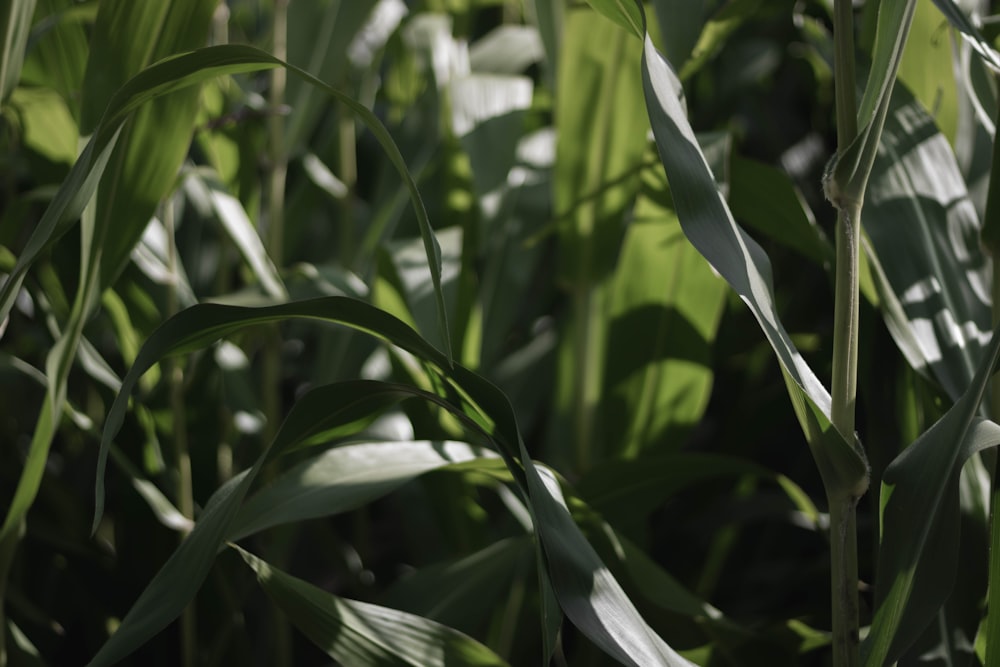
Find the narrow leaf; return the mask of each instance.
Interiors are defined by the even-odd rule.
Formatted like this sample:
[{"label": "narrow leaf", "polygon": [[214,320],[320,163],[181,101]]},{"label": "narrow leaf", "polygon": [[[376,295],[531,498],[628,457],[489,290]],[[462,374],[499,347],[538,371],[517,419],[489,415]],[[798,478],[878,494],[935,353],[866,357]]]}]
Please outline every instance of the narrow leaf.
[{"label": "narrow leaf", "polygon": [[488,648],[458,631],[422,617],[389,608],[337,597],[275,568],[244,550],[234,546],[257,577],[268,596],[286,613],[293,624],[317,646],[341,664],[350,665],[376,665],[422,667],[444,667],[448,665],[486,666],[507,664]]},{"label": "narrow leaf", "polygon": [[7,0],[0,11],[0,35],[3,39],[0,52],[0,103],[5,103],[19,81],[32,19],[35,10],[36,0]]},{"label": "narrow leaf", "polygon": [[1000,355],[1000,331],[995,331],[990,347],[980,363],[973,382],[950,410],[935,424],[896,458],[884,472],[882,494],[882,536],[876,576],[876,609],[870,633],[863,646],[867,666],[876,667],[896,660],[921,634],[951,592],[957,568],[959,512],[959,477],[963,464],[975,453],[1000,444],[1000,426],[976,415]]},{"label": "narrow leaf", "polygon": [[235,541],[270,527],[352,510],[388,493],[426,472],[451,465],[495,457],[495,453],[458,442],[413,441],[409,442],[377,442],[352,444],[333,448],[290,469],[249,499],[241,509],[229,539]]}]

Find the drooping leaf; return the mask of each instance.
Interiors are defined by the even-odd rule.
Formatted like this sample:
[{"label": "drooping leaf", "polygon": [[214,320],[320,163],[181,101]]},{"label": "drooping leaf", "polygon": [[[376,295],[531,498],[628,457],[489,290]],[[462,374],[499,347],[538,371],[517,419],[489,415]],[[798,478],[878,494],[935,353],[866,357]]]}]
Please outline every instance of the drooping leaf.
[{"label": "drooping leaf", "polygon": [[490,617],[510,593],[518,578],[528,574],[533,566],[533,548],[530,537],[523,536],[503,539],[467,556],[430,565],[405,576],[391,587],[382,603],[441,622],[461,630],[469,631]]},{"label": "drooping leaf", "polygon": [[[127,656],[178,616],[197,592],[212,566],[216,553],[233,530],[243,501],[264,465],[284,453],[317,441],[348,435],[357,431],[385,409],[410,396],[428,396],[416,389],[371,381],[359,380],[317,387],[294,404],[273,440],[250,468],[232,479],[215,492],[198,519],[194,529],[169,558],[133,605],[115,632],[89,664],[93,667],[113,664]],[[137,375],[129,374],[123,383],[123,389],[115,406],[123,411]],[[109,417],[103,440],[108,443],[121,425],[120,419],[115,422]],[[139,368],[150,356],[145,346],[138,356],[135,368]],[[341,495],[341,500],[351,501],[353,497],[349,492]],[[256,515],[245,515],[243,520],[252,522]],[[451,463],[445,458],[441,465]]]},{"label": "drooping leaf", "polygon": [[1000,55],[982,36],[979,31],[962,9],[958,6],[954,0],[933,0],[935,5],[954,27],[958,29],[962,35],[970,44],[988,66],[995,71],[1000,71]]},{"label": "drooping leaf", "polygon": [[[122,125],[132,112],[146,102],[173,91],[187,87],[217,76],[287,66],[292,73],[303,78],[350,108],[369,128],[378,140],[404,181],[418,219],[436,293],[440,290],[440,253],[416,185],[399,151],[385,127],[371,111],[345,94],[297,68],[290,66],[255,48],[242,45],[226,45],[207,48],[164,60],[140,72],[115,93],[91,139],[32,234],[9,277],[0,290],[0,318],[6,316],[29,268],[81,212],[95,190]],[[447,341],[446,311],[443,297],[437,299],[439,326]],[[450,345],[446,345],[446,353],[450,354]]]},{"label": "drooping leaf", "polygon": [[[98,518],[103,507],[103,464],[107,446],[120,428],[132,389],[145,370],[164,356],[189,351],[247,325],[289,317],[324,319],[372,333],[414,354],[449,381],[458,394],[457,404],[409,387],[366,381],[348,382],[314,390],[296,402],[272,444],[236,488],[233,482],[208,507],[217,507],[210,528],[197,527],[152,582],[115,635],[98,656],[104,661],[125,655],[179,614],[202,580],[188,577],[180,586],[176,578],[183,569],[205,574],[221,538],[228,532],[242,499],[264,462],[288,449],[355,430],[364,418],[405,397],[414,396],[437,403],[495,444],[527,501],[544,551],[542,588],[550,582],[561,607],[582,632],[606,652],[629,665],[688,665],[648,626],[572,520],[552,475],[519,463],[530,460],[519,433],[517,421],[507,399],[494,385],[459,365],[448,367],[447,358],[397,319],[365,303],[340,296],[262,308],[203,305],[192,307],[164,323],[147,341],[125,379],[105,425],[98,479]],[[329,405],[339,406],[331,413]]]},{"label": "drooping leaf", "polygon": [[0,9],[0,33],[3,37],[0,49],[0,103],[5,103],[19,81],[32,19],[35,10],[36,0],[9,0]]},{"label": "drooping leaf", "polygon": [[499,666],[507,664],[491,650],[462,633],[423,617],[384,607],[338,597],[285,573],[238,547],[234,547],[257,575],[258,581],[269,596],[313,643],[341,664],[444,667],[450,665]]},{"label": "drooping leaf", "polygon": [[852,434],[838,434],[830,423],[830,398],[828,392],[799,353],[780,320],[775,302],[770,262],[764,250],[736,224],[720,192],[691,128],[680,100],[681,89],[679,80],[655,48],[647,35],[643,60],[643,75],[647,109],[660,155],[673,194],[674,204],[684,232],[695,247],[730,284],[751,310],[776,354],[789,383],[790,394],[829,493],[858,493],[867,487],[867,464]]},{"label": "drooping leaf", "polygon": [[1000,445],[1000,426],[976,415],[1000,355],[1000,332],[995,331],[993,339],[978,368],[972,383],[948,412],[894,460],[884,472],[882,490],[882,533],[876,577],[876,608],[870,632],[863,645],[865,664],[874,667],[895,661],[922,632],[951,592],[957,568],[958,541],[959,477],[964,462],[979,451]]},{"label": "drooping leaf", "polygon": [[932,376],[952,399],[956,401],[973,379],[974,371],[990,337],[990,304],[989,262],[979,243],[980,222],[949,144],[930,117],[904,88],[895,91],[883,134],[882,148],[876,158],[866,196],[862,223],[901,312],[884,311],[892,332],[908,328],[906,336],[896,335],[897,342],[915,368]]},{"label": "drooping leaf", "polygon": [[472,447],[464,443],[447,441],[443,442],[416,441],[357,443],[333,448],[290,469],[247,500],[241,509],[229,538],[234,541],[270,527],[352,510],[388,493],[417,476],[441,467],[496,456],[493,452]]}]

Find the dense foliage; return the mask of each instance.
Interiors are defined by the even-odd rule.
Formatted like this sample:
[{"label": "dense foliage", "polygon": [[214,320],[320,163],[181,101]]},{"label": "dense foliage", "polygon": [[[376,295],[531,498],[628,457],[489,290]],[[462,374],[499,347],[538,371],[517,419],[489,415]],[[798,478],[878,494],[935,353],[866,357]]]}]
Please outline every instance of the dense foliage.
[{"label": "dense foliage", "polygon": [[[598,665],[992,664],[1000,659],[1000,617],[986,614],[988,596],[999,601],[1000,545],[990,552],[1000,394],[989,387],[1000,344],[991,342],[1000,197],[992,179],[999,65],[988,2],[776,0],[167,0],[7,0],[1,4],[0,231],[0,664],[223,664]],[[861,291],[859,327],[845,329],[840,295],[851,245],[862,250],[853,289]],[[839,386],[857,370],[857,394],[843,402]],[[860,238],[846,227],[862,201]]]}]

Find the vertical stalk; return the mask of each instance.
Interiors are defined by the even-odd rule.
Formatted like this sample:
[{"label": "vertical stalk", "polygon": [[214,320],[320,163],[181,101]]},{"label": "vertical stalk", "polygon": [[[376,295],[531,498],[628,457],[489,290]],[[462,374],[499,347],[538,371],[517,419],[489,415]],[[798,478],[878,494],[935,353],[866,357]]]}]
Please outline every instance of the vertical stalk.
[{"label": "vertical stalk", "polygon": [[[283,266],[284,216],[284,204],[288,157],[286,146],[284,115],[280,112],[284,105],[287,73],[283,67],[271,70],[269,130],[270,163],[267,177],[268,201],[268,227],[265,242],[268,253],[278,270]],[[265,444],[273,440],[283,413],[281,402],[281,341],[276,327],[270,327],[263,352],[263,398],[266,423],[263,433]],[[287,618],[275,607],[273,611],[272,624],[275,641],[272,664],[278,667],[291,667],[293,660],[291,630]],[[274,0],[273,37],[273,56],[287,62],[287,21],[289,0]]]},{"label": "vertical stalk", "polygon": [[[833,425],[846,438],[854,438],[857,376],[859,302],[858,268],[861,202],[851,202],[838,210],[836,242],[835,311],[831,399],[831,414]],[[832,623],[833,637],[833,663],[835,667],[854,667],[860,663],[859,638],[856,509],[857,498],[849,491],[827,488],[830,510]],[[857,135],[856,81],[854,60],[853,9],[851,0],[836,0],[834,9],[835,81],[838,151],[844,151]]]},{"label": "vertical stalk", "polygon": [[341,232],[340,236],[341,250],[341,260],[345,267],[352,267],[356,257],[353,210],[353,195],[357,180],[356,132],[354,117],[350,111],[341,105],[338,109],[338,120],[339,168],[341,179],[347,189],[347,193],[340,202],[341,214]]},{"label": "vertical stalk", "polygon": [[576,366],[574,373],[577,383],[574,389],[573,415],[577,473],[582,473],[589,469],[594,461],[594,429],[598,426],[595,419],[600,398],[602,377],[602,360],[599,353],[603,348],[602,332],[603,286],[584,285],[574,291],[574,362]]},{"label": "vertical stalk", "polygon": [[[989,574],[987,598],[986,635],[986,667],[1000,665],[1000,580],[996,579],[1000,571],[1000,454],[995,457],[991,488]],[[981,234],[982,245],[993,261],[991,289],[992,299],[992,323],[995,330],[1000,321],[1000,269],[997,265],[997,260],[1000,256],[1000,135],[994,138],[990,178],[986,206]],[[1000,419],[1000,374],[991,377],[991,392],[988,415],[995,421]],[[996,120],[1000,123],[1000,108]]]},{"label": "vertical stalk", "polygon": [[[172,418],[175,461],[178,478],[177,494],[178,508],[182,515],[189,519],[194,519],[193,483],[186,427],[183,368],[179,359],[173,358],[168,365],[168,377]],[[177,294],[177,280],[179,273],[175,235],[174,207],[168,197],[161,209],[168,242],[167,258],[171,279],[167,296],[168,317],[176,314],[179,309]],[[192,667],[197,664],[197,629],[196,608],[193,601],[185,607],[181,617],[182,664],[186,667]],[[182,541],[187,534],[181,536]]]}]

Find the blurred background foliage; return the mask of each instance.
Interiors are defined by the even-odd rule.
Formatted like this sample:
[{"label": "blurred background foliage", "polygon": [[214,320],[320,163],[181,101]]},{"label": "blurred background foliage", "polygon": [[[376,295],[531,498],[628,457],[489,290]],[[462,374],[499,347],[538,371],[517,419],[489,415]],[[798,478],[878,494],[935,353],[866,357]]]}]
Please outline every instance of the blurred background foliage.
[{"label": "blurred background foliage", "polygon": [[[502,388],[513,406],[528,450],[563,476],[574,517],[650,625],[673,647],[702,665],[821,665],[829,661],[829,558],[823,488],[788,401],[781,373],[747,309],[685,239],[650,135],[635,39],[583,3],[558,0],[175,0],[154,5],[108,1],[29,1],[20,79],[4,82],[0,161],[0,269],[9,273],[114,92],[138,71],[163,57],[211,44],[253,44],[309,72],[371,109],[388,128],[417,184],[439,243],[454,358]],[[342,327],[301,320],[250,327],[209,348],[162,362],[143,378],[112,454],[105,515],[93,539],[89,531],[100,428],[141,343],[169,316],[198,302],[255,305],[341,294],[370,302],[443,346],[424,246],[404,185],[376,139],[352,112],[304,81],[267,71],[223,76],[148,103],[126,124],[85,222],[100,230],[83,248],[79,228],[67,220],[28,273],[0,340],[0,499],[14,497],[46,395],[47,358],[66,327],[80,326],[66,401],[3,593],[10,664],[81,664],[97,652],[216,488],[253,463],[294,401],[313,387],[359,377],[434,389],[435,379],[413,355]],[[652,0],[646,4],[653,39],[684,81],[689,118],[734,215],[770,253],[784,325],[820,378],[830,378],[834,210],[823,201],[820,175],[835,146],[830,3],[822,0]],[[511,664],[537,664],[543,647],[538,579],[523,508],[498,476],[459,469],[432,471],[346,513],[265,530],[240,544],[329,592],[430,617],[478,639]],[[971,60],[931,0],[921,0],[901,72],[900,105],[917,101],[931,135],[944,137],[974,215],[984,209],[990,145],[980,136],[995,107],[991,79]],[[325,664],[329,659],[303,636],[284,628],[235,552],[224,551],[196,599],[194,647],[183,648],[184,623],[172,624],[129,659],[144,664]],[[883,322],[877,280],[865,273],[858,426],[876,474],[955,400],[971,378],[915,372]],[[462,424],[432,404],[408,400],[349,437],[355,441],[463,440]],[[566,623],[555,664],[603,664],[609,660]],[[860,506],[861,580],[873,581],[877,493]],[[940,645],[969,665],[978,619]],[[985,560],[974,559],[959,580],[974,602],[985,587]],[[875,2],[859,8],[861,47],[870,49]],[[880,256],[908,232],[869,232]],[[989,331],[989,308],[966,294],[970,316]],[[272,481],[309,456],[283,458],[263,474]],[[982,511],[962,538],[986,544]],[[870,620],[871,593],[864,589],[861,623]],[[931,635],[916,656],[935,653]]]}]

